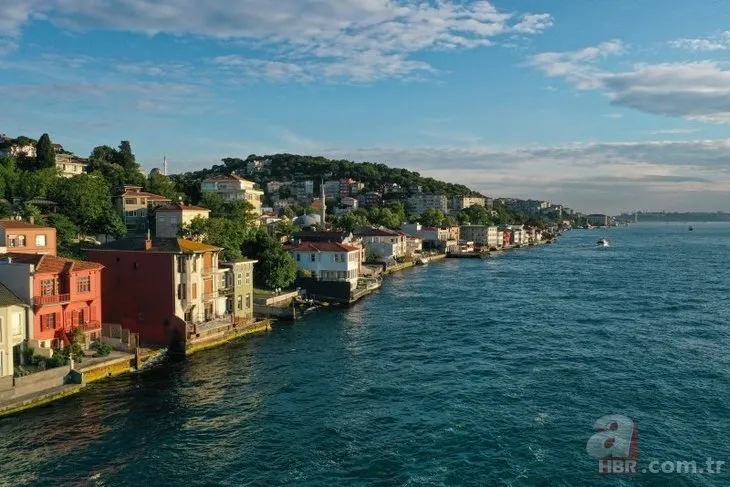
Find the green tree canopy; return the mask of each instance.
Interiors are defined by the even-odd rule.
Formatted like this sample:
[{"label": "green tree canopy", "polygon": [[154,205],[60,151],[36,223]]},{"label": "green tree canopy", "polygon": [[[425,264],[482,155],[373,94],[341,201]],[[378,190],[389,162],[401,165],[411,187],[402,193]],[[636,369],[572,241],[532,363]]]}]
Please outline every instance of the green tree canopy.
[{"label": "green tree canopy", "polygon": [[48,134],[44,133],[39,139],[36,148],[36,167],[39,169],[55,167],[55,150]]},{"label": "green tree canopy", "polygon": [[53,198],[59,205],[61,212],[69,217],[79,228],[81,232],[87,235],[98,234],[112,234],[126,233],[126,229],[122,232],[120,227],[121,219],[112,206],[110,189],[107,181],[101,177],[93,175],[85,174],[66,179],[60,179],[55,191]]},{"label": "green tree canopy", "polygon": [[435,208],[431,208],[422,213],[419,218],[419,222],[424,226],[429,227],[439,227],[443,225],[445,221],[445,217],[444,213],[440,210]]},{"label": "green tree canopy", "polygon": [[171,199],[173,201],[177,200],[179,195],[175,183],[156,168],[154,168],[148,175],[145,187],[146,191],[155,194],[161,195]]},{"label": "green tree canopy", "polygon": [[297,268],[296,263],[284,249],[280,242],[268,235],[265,230],[259,229],[253,236],[245,241],[242,247],[244,255],[259,261],[254,268],[254,277],[256,285],[270,289],[285,288],[291,285],[295,280]]}]

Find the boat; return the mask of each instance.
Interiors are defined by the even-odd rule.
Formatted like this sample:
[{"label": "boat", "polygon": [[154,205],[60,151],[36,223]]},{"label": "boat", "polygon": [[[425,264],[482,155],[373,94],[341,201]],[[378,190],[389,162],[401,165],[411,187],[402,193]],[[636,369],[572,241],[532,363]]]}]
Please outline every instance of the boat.
[{"label": "boat", "polygon": [[693,226],[690,225],[688,229],[689,231],[693,231]]},{"label": "boat", "polygon": [[601,239],[597,241],[597,245],[601,247],[607,247],[609,246],[609,242],[605,239]]},{"label": "boat", "polygon": [[429,258],[425,256],[418,256],[415,262],[416,265],[427,265],[429,261]]}]

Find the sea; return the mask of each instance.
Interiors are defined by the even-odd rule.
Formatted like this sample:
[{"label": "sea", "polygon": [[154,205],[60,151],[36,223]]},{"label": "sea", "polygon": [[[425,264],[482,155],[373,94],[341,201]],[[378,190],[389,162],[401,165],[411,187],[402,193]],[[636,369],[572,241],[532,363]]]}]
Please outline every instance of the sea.
[{"label": "sea", "polygon": [[[0,421],[0,485],[160,486],[730,486],[730,223],[685,223],[638,224],[624,227],[566,232],[556,244],[519,249],[486,259],[447,259],[389,276],[380,290],[349,308],[317,310],[296,323],[277,323],[270,333],[250,337],[177,361],[163,361],[140,372],[94,384],[79,394]],[[613,414],[632,425],[631,434],[602,444],[619,452],[629,441],[637,467],[635,475],[604,471],[587,444]],[[599,238],[607,238],[610,247],[597,247]]]}]

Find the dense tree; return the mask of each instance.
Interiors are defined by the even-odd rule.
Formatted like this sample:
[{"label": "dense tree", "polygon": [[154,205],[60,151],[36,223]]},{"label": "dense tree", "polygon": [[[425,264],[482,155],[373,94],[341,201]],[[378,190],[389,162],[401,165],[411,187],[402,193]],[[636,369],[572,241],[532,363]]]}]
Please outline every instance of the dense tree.
[{"label": "dense tree", "polygon": [[242,251],[246,257],[256,259],[260,262],[254,268],[254,277],[256,285],[270,289],[288,287],[293,283],[296,277],[296,263],[283,248],[280,242],[268,235],[265,230],[259,229],[253,236],[245,241],[242,247]]},{"label": "dense tree", "polygon": [[427,210],[421,214],[419,218],[419,222],[424,226],[429,227],[439,227],[443,225],[446,217],[442,211],[436,208],[432,208]]},{"label": "dense tree", "polygon": [[36,146],[36,168],[40,169],[47,168],[55,167],[55,150],[48,134],[44,133],[40,138]]},{"label": "dense tree", "polygon": [[177,190],[174,182],[160,172],[158,168],[154,168],[149,174],[145,186],[145,190],[151,193],[164,196],[174,201],[178,199],[179,194]]},{"label": "dense tree", "polygon": [[27,200],[35,198],[47,198],[48,194],[52,192],[54,187],[59,183],[58,172],[55,166],[33,171],[22,171],[19,175],[13,196],[17,196],[23,200]]},{"label": "dense tree", "polygon": [[460,212],[459,221],[460,221],[474,225],[489,225],[494,223],[494,221],[489,210],[482,206],[476,205],[464,209]]},{"label": "dense tree", "polygon": [[108,182],[100,177],[85,174],[66,179],[60,179],[53,196],[54,200],[58,202],[61,212],[68,216],[79,228],[81,232],[87,235],[104,234],[123,235],[126,231],[119,216],[112,207],[110,190]]},{"label": "dense tree", "polygon": [[345,214],[336,221],[336,225],[337,227],[347,231],[353,231],[356,227],[365,226],[369,224],[368,218],[364,212],[358,212],[354,211]]}]

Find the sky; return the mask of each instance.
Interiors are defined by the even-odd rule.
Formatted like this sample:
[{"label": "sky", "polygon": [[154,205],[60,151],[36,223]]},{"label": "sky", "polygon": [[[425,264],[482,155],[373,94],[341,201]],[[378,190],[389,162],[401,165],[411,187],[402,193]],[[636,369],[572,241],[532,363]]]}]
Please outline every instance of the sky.
[{"label": "sky", "polygon": [[130,140],[139,162],[147,169],[161,166],[165,155],[172,173],[217,165],[221,158],[287,152],[384,163],[452,182],[462,183],[489,196],[546,199],[587,213],[650,210],[730,211],[730,4],[721,0],[638,0],[610,2],[575,0],[33,0],[0,0],[0,134],[38,136],[44,132],[78,155],[87,156],[94,146]]}]

